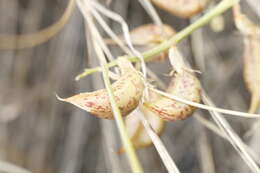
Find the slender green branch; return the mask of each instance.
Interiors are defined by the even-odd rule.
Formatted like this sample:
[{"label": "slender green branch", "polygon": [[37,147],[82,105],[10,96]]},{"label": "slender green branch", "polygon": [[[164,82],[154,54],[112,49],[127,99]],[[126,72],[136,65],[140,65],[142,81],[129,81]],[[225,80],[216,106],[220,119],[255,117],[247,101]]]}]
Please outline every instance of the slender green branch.
[{"label": "slender green branch", "polygon": [[[163,52],[168,50],[172,45],[176,44],[191,34],[196,30],[205,25],[213,18],[221,14],[230,8],[235,4],[239,2],[241,0],[222,0],[219,4],[195,22],[190,25],[179,32],[171,38],[169,40],[165,41],[152,49],[145,52],[143,54],[144,59],[147,61],[151,59],[155,56]],[[101,67],[97,67],[89,69],[88,69],[84,72],[75,78],[78,80],[83,77],[92,73],[96,72],[101,71]],[[140,60],[137,56],[131,56],[127,58],[132,62],[136,62]],[[110,61],[112,62],[108,63],[108,67],[112,67],[116,65],[116,61]]]},{"label": "slender green branch", "polygon": [[130,164],[134,173],[141,173],[143,172],[139,161],[134,150],[134,148],[128,136],[126,129],[124,125],[123,119],[120,111],[115,100],[115,99],[112,88],[109,78],[109,71],[108,66],[106,63],[104,55],[102,52],[102,50],[96,44],[96,53],[99,54],[98,56],[100,60],[103,77],[104,82],[105,84],[109,99],[117,125],[121,138],[129,160],[130,160]]}]

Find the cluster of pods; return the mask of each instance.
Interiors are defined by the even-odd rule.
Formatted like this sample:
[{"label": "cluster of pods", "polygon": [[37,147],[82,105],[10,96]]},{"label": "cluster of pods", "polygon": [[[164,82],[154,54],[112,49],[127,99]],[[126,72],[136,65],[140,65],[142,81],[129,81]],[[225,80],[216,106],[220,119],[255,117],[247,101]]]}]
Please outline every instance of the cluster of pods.
[{"label": "cluster of pods", "polygon": [[233,10],[234,20],[237,28],[243,36],[244,44],[244,77],[246,85],[248,89],[251,93],[251,102],[249,110],[249,113],[255,113],[260,103],[260,49],[260,27],[255,24],[241,12],[239,4],[238,4],[233,7]]},{"label": "cluster of pods", "polygon": [[[142,75],[136,70],[130,61],[123,57],[120,57],[116,60],[120,70],[120,76],[112,85],[116,102],[123,116],[126,116],[125,122],[128,133],[133,143],[136,148],[144,147],[152,144],[150,137],[146,133],[142,124],[137,114],[134,110],[137,109],[145,116],[157,134],[161,134],[163,129],[165,120],[170,121],[182,120],[190,116],[196,108],[193,107],[162,96],[155,92],[149,91],[149,99],[142,101],[145,85]],[[93,92],[82,93],[65,99],[60,100],[71,103],[83,109],[100,118],[113,119],[113,114],[107,93],[105,89],[101,89]],[[199,81],[193,72],[185,70],[185,66],[179,70],[175,70],[172,78],[166,91],[165,92],[184,99],[195,102],[200,102],[200,91],[201,89]],[[163,27],[151,24],[147,24],[139,27],[130,32],[131,38],[134,44],[142,45],[147,48],[150,48],[175,34],[174,29],[167,25],[163,25]],[[156,61],[166,59],[167,53],[156,57],[150,61]],[[179,51],[176,48],[175,51]]]},{"label": "cluster of pods", "polygon": [[[117,63],[121,72],[120,77],[112,85],[117,105],[125,118],[125,122],[128,133],[135,147],[137,148],[149,146],[152,142],[150,138],[147,134],[135,110],[137,110],[143,114],[149,122],[156,133],[160,135],[164,128],[164,121],[172,121],[181,120],[190,117],[196,108],[165,97],[151,91],[149,91],[150,98],[143,101],[143,92],[145,88],[143,77],[125,57],[119,57]],[[260,100],[260,68],[256,66],[260,61],[259,41],[260,39],[260,28],[250,21],[246,16],[241,13],[239,5],[237,5],[233,8],[235,24],[244,37],[244,77],[249,90],[252,94],[251,104],[249,110],[250,113],[254,113],[259,106]],[[192,71],[187,69],[183,63],[179,70],[175,69],[172,78],[166,91],[165,92],[186,100],[199,103],[201,98],[201,88],[200,83],[196,76]],[[71,103],[83,109],[100,118],[113,119],[113,114],[106,90],[102,89],[94,92],[83,93],[67,98],[59,100]],[[173,36],[176,33],[174,29],[168,25],[159,26],[152,24],[146,24],[133,29],[130,34],[133,44],[141,46],[145,49],[150,49]],[[169,4],[169,0],[152,0],[151,2],[163,9],[177,16],[185,18],[190,17],[200,12],[208,4],[209,0],[200,0],[194,1],[190,0],[177,0]],[[170,55],[166,52],[153,58],[151,61],[165,60]],[[179,8],[179,6],[184,7],[186,8]]]}]

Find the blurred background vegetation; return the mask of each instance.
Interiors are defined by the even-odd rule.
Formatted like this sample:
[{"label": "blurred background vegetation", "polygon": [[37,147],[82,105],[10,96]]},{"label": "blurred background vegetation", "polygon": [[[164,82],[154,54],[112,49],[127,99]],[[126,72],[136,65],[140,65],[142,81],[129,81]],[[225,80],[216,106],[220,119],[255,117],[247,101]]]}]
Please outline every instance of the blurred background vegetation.
[{"label": "blurred background vegetation", "polygon": [[[86,42],[83,18],[76,7],[69,21],[62,30],[49,41],[36,47],[17,50],[0,50],[0,158],[30,170],[35,173],[77,173],[131,172],[124,154],[120,155],[115,153],[121,145],[114,121],[108,120],[100,120],[84,111],[65,103],[60,102],[55,98],[55,93],[63,97],[70,96],[80,92],[92,91],[98,88],[103,88],[103,84],[99,74],[91,75],[76,83],[73,78],[87,67],[97,65],[96,58],[89,56],[93,51]],[[243,66],[242,59],[242,37],[234,26],[231,10],[224,14],[225,24],[224,30],[218,33],[213,32],[208,25],[195,33],[199,38],[195,38],[196,42],[190,37],[181,42],[179,46],[185,56],[193,64],[193,68],[202,70],[200,79],[212,99],[219,107],[247,112],[250,97],[243,80],[242,70]],[[181,172],[190,173],[210,173],[219,172],[224,173],[249,172],[247,167],[229,142],[210,131],[192,117],[184,121],[168,122],[164,132],[161,137],[165,145]],[[0,0],[0,34],[17,34],[34,32],[46,27],[58,20],[63,13],[68,1],[56,0]],[[145,23],[151,23],[152,21],[137,0],[112,0],[108,7],[118,13],[126,20],[131,29]],[[259,155],[259,147],[260,135],[255,132],[250,136],[244,137],[245,133],[251,128],[254,120],[227,117],[232,126],[244,141]],[[138,150],[138,155],[146,172],[157,173],[166,171],[155,149],[151,146],[147,148]],[[170,24],[178,31],[190,24],[191,20],[178,18],[158,9],[159,14],[165,23]],[[162,74],[167,73],[171,70],[167,62],[149,65],[159,76],[167,82],[170,78]],[[259,19],[246,2],[241,2],[242,8],[256,23]],[[111,27],[116,33],[120,33],[120,26],[108,20]],[[196,113],[210,119],[208,112],[204,111],[197,111]],[[114,54],[119,55],[120,53],[116,47],[110,47]],[[205,58],[201,60],[196,59],[196,53]],[[202,45],[202,50],[197,50],[196,45]]]}]

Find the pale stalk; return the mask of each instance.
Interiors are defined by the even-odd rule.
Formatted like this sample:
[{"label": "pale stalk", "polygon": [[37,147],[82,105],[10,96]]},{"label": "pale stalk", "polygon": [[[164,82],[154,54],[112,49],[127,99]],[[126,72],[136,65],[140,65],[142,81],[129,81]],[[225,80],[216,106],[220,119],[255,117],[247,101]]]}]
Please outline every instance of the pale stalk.
[{"label": "pale stalk", "polygon": [[143,171],[132,144],[129,138],[128,137],[121,113],[116,103],[111,84],[109,78],[109,72],[106,60],[102,49],[99,45],[100,40],[99,42],[95,41],[101,39],[90,16],[85,14],[84,10],[87,10],[81,8],[82,6],[80,1],[78,0],[78,5],[81,10],[81,11],[89,24],[91,32],[92,33],[94,38],[93,41],[94,46],[96,54],[100,61],[102,72],[103,78],[108,95],[115,119],[120,135],[122,141],[128,157],[132,171],[135,173],[142,173]]}]

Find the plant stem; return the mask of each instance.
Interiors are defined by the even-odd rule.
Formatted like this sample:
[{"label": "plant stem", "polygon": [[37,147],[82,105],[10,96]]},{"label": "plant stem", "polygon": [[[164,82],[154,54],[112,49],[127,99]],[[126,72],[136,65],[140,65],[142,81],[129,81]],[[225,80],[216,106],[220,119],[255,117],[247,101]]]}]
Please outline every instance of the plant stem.
[{"label": "plant stem", "polygon": [[143,171],[132,144],[128,136],[124,123],[120,110],[117,105],[111,84],[109,78],[109,71],[105,56],[103,51],[100,45],[99,45],[102,40],[102,39],[97,30],[88,10],[89,9],[83,9],[83,5],[82,5],[81,1],[77,1],[79,7],[86,20],[88,23],[89,28],[93,37],[93,42],[94,48],[100,63],[104,82],[113,113],[119,133],[129,161],[132,171],[132,172],[137,173],[143,173]]},{"label": "plant stem", "polygon": [[[96,48],[96,53],[97,53],[100,60],[101,67],[103,76],[103,78],[108,95],[109,99],[113,112],[117,126],[119,130],[120,136],[127,154],[132,170],[135,173],[142,173],[143,171],[142,169],[139,161],[134,150],[134,148],[131,142],[128,137],[128,135],[126,131],[121,113],[116,103],[111,84],[109,78],[109,70],[103,53],[102,52],[101,48],[96,45],[98,44],[94,45]],[[95,41],[94,44],[96,43]]]},{"label": "plant stem", "polygon": [[[191,24],[179,32],[171,38],[169,40],[165,41],[152,49],[147,51],[142,54],[145,60],[147,61],[151,59],[155,56],[163,52],[168,50],[169,48],[175,44],[176,44],[191,34],[196,30],[208,23],[212,18],[221,14],[231,7],[235,4],[239,2],[241,0],[222,0],[219,4],[207,13],[201,17],[195,22]],[[88,69],[84,72],[75,78],[78,80],[83,77],[89,74],[96,72],[101,71],[101,67],[97,67],[89,69]],[[129,56],[128,59],[132,62],[136,62],[140,60],[138,57],[134,56]],[[111,61],[111,62],[107,64],[109,68],[110,67],[117,66],[116,61]]]}]

